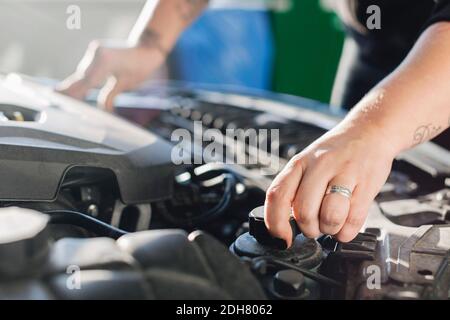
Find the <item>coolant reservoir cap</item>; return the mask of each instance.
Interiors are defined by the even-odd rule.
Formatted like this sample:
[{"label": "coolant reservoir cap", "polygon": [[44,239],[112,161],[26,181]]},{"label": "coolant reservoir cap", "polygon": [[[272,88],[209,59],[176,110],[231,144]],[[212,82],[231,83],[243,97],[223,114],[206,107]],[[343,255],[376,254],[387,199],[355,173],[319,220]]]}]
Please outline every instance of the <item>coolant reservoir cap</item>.
[{"label": "coolant reservoir cap", "polygon": [[28,274],[30,270],[35,269],[40,261],[44,259],[48,251],[48,232],[47,228],[49,217],[46,215],[33,210],[14,207],[0,208],[0,277],[5,276],[18,276]]}]

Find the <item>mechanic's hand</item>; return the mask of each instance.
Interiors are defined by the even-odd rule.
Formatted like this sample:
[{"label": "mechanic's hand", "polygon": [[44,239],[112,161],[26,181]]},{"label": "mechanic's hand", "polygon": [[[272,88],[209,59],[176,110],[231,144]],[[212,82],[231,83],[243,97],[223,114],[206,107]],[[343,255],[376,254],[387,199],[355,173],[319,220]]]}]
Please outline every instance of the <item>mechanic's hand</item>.
[{"label": "mechanic's hand", "polygon": [[[286,241],[289,247],[292,243],[292,232],[288,222],[291,210],[303,234],[308,237],[314,238],[324,234],[333,235],[341,242],[351,241],[361,229],[367,216],[371,203],[378,193],[388,177],[395,154],[390,147],[388,143],[376,134],[370,134],[363,128],[358,129],[352,128],[348,130],[337,129],[329,132],[291,159],[279,175],[275,178],[267,192],[265,206],[265,222],[272,235]],[[339,193],[327,193],[328,188],[334,185],[341,186],[349,189],[353,194],[350,199]]]},{"label": "mechanic's hand", "polygon": [[98,41],[93,41],[89,46],[75,73],[70,76],[61,83],[57,89],[60,92],[78,99],[84,99],[89,89],[102,86],[98,99],[99,105],[112,112],[114,98],[120,93],[124,91],[135,89],[150,76],[152,72],[162,64],[165,58],[164,54],[156,48],[141,46],[113,45],[103,44]]}]

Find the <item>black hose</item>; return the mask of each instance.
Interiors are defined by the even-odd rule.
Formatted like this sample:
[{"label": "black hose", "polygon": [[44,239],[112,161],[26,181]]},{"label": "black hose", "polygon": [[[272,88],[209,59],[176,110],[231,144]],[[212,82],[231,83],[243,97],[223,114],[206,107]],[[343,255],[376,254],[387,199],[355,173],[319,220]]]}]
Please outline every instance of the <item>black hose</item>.
[{"label": "black hose", "polygon": [[199,220],[207,219],[211,217],[217,218],[219,216],[225,211],[233,199],[234,191],[235,186],[236,188],[236,179],[233,174],[226,173],[224,176],[224,192],[222,197],[218,204],[213,207],[202,214],[198,217],[195,217],[195,219],[201,219]]},{"label": "black hose", "polygon": [[112,226],[100,220],[86,214],[75,211],[67,210],[52,210],[43,212],[50,215],[50,224],[68,224],[77,226],[87,230],[93,233],[98,236],[102,236],[117,239],[124,235],[128,232]]},{"label": "black hose", "polygon": [[200,174],[195,178],[203,177],[210,174],[216,174],[220,173],[223,177],[223,194],[221,198],[212,208],[201,210],[198,215],[185,218],[182,218],[174,215],[169,212],[165,213],[164,211],[162,212],[167,220],[179,226],[186,227],[197,226],[203,225],[209,222],[213,219],[217,219],[223,215],[233,200],[235,193],[235,188],[238,180],[233,173],[226,170],[221,169],[217,170],[209,170]]},{"label": "black hose", "polygon": [[292,269],[297,271],[301,273],[306,277],[316,281],[325,285],[336,287],[342,287],[343,284],[333,279],[312,271],[310,270],[299,267],[291,263],[287,262],[271,257],[267,257],[263,256],[264,257],[257,257],[252,260],[254,263],[258,261],[264,261],[270,264],[281,267]]}]

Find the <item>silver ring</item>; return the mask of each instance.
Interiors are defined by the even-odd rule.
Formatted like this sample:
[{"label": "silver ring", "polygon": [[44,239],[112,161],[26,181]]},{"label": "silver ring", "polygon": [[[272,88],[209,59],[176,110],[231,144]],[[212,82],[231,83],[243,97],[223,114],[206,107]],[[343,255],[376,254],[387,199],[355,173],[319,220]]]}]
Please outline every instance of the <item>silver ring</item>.
[{"label": "silver ring", "polygon": [[349,189],[345,187],[336,185],[333,185],[328,189],[327,194],[336,193],[346,197],[346,198],[351,199],[352,195],[352,191]]}]

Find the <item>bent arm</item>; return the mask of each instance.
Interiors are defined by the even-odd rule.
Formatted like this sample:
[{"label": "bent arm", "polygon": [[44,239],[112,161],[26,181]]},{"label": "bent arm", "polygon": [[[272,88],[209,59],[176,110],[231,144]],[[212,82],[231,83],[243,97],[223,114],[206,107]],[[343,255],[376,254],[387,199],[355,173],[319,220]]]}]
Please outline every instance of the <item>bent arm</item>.
[{"label": "bent arm", "polygon": [[208,3],[208,0],[148,0],[145,5],[139,18],[125,44],[110,43],[102,41],[92,41],[80,62],[75,72],[64,80],[58,85],[57,90],[62,93],[78,99],[83,99],[91,88],[102,86],[98,98],[99,105],[112,112],[114,99],[121,92],[134,89],[147,79],[152,72],[161,65],[175,44],[182,31],[199,16]]},{"label": "bent arm", "polygon": [[400,66],[390,75],[380,83],[354,108],[343,122],[335,129],[339,131],[364,126],[368,134],[377,136],[382,139],[391,147],[394,154],[398,153],[433,138],[450,126],[450,22],[441,22],[431,26],[423,33],[410,53]]},{"label": "bent arm", "polygon": [[181,33],[198,17],[208,4],[209,0],[148,0],[144,7],[138,20],[130,34],[129,41],[133,44],[138,44],[147,47],[158,49],[163,55],[167,55],[172,49]]}]

